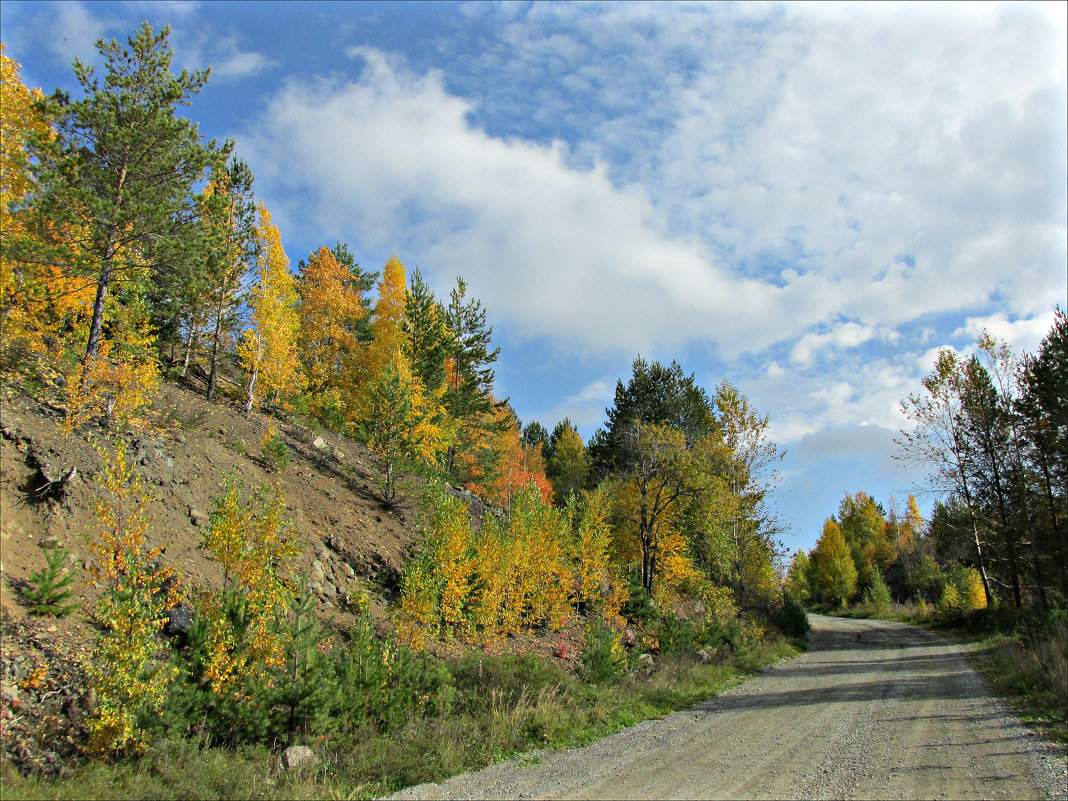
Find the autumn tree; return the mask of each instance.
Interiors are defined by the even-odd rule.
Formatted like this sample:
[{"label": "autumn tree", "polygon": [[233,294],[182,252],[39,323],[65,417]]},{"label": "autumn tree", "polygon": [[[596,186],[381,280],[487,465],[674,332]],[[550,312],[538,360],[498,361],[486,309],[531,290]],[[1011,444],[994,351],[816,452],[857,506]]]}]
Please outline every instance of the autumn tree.
[{"label": "autumn tree", "polygon": [[[229,164],[216,164],[211,180],[201,196],[199,205],[208,247],[206,252],[207,294],[206,318],[210,347],[207,399],[212,401],[217,387],[219,359],[241,323],[242,293],[246,279],[258,256],[259,238],[256,226],[256,211],[252,188],[254,177],[246,162],[234,158]],[[195,321],[198,315],[191,315],[191,321]]]},{"label": "autumn tree", "polygon": [[297,312],[300,320],[299,350],[304,371],[308,378],[308,388],[314,407],[321,412],[341,405],[342,394],[350,396],[355,392],[354,376],[355,362],[359,347],[371,338],[365,293],[369,288],[367,274],[361,271],[345,245],[339,242],[333,249],[323,246],[299,263]]},{"label": "autumn tree", "polygon": [[43,310],[47,276],[44,265],[19,259],[19,248],[10,248],[10,242],[34,238],[19,207],[33,195],[37,187],[31,169],[34,142],[49,137],[51,129],[48,119],[41,110],[42,94],[39,89],[29,90],[21,81],[18,62],[7,56],[4,46],[0,44],[0,92],[3,98],[3,113],[0,117],[0,341],[6,353],[20,344],[23,337],[33,335],[39,328],[38,318]]},{"label": "autumn tree", "polygon": [[784,455],[767,437],[769,418],[752,409],[747,398],[725,380],[718,385],[712,402],[716,412],[716,431],[723,447],[709,452],[714,464],[709,466],[717,473],[717,496],[712,513],[704,518],[722,528],[720,542],[731,568],[731,583],[737,595],[744,597],[753,589],[746,580],[754,565],[772,561],[776,553],[775,534],[778,526],[764,503],[774,477],[773,467]]},{"label": "autumn tree", "polygon": [[393,503],[395,486],[393,479],[397,458],[403,455],[431,462],[443,446],[442,409],[438,395],[427,392],[406,358],[405,308],[406,282],[404,266],[394,254],[386,263],[378,287],[378,299],[371,325],[372,339],[361,348],[355,361],[356,388],[349,410],[350,427],[362,432],[384,457],[387,476],[386,502]]},{"label": "autumn tree", "polygon": [[821,597],[825,602],[836,606],[845,607],[855,595],[857,590],[857,570],[844,537],[840,528],[834,520],[828,519],[824,525],[823,533],[817,543],[812,556],[813,566],[813,582]]},{"label": "autumn tree", "polygon": [[298,391],[303,382],[297,350],[299,322],[296,309],[296,291],[288,260],[281,243],[279,230],[273,223],[265,205],[260,204],[258,230],[260,255],[257,270],[257,282],[248,293],[251,310],[250,327],[245,331],[239,352],[249,374],[247,393],[246,412],[250,412],[255,405],[257,381],[261,381],[266,397],[288,396]]},{"label": "autumn tree", "polygon": [[992,599],[985,552],[985,537],[980,527],[972,467],[974,456],[963,427],[963,396],[966,386],[964,365],[955,352],[943,348],[939,353],[933,370],[921,381],[925,395],[911,394],[901,405],[901,412],[913,423],[913,428],[896,441],[901,452],[899,458],[926,467],[936,489],[943,493],[953,492],[960,497],[967,512],[972,545],[989,604]]},{"label": "autumn tree", "polygon": [[786,574],[785,593],[797,603],[804,603],[809,600],[812,592],[809,581],[811,570],[810,560],[804,549],[798,549],[792,557]]},{"label": "autumn tree", "polygon": [[578,430],[566,417],[554,429],[548,439],[544,450],[546,463],[546,476],[552,484],[555,501],[559,505],[566,504],[570,497],[580,492],[586,484],[590,468],[590,459]]}]

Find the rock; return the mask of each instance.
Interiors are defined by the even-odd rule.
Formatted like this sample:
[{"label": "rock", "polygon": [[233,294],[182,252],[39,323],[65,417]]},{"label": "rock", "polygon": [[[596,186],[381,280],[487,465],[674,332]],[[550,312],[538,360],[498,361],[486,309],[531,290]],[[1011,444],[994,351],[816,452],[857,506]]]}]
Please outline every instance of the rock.
[{"label": "rock", "polygon": [[330,582],[325,582],[322,586],[322,591],[323,595],[330,599],[336,598],[337,594],[337,590],[334,585]]},{"label": "rock", "polygon": [[210,517],[202,511],[194,507],[190,506],[189,511],[189,516],[192,523],[198,527],[202,527],[210,525]]},{"label": "rock", "polygon": [[712,653],[705,649],[699,649],[696,654],[702,663],[707,664],[711,663],[714,657]]},{"label": "rock", "polygon": [[180,603],[168,611],[167,616],[167,622],[164,627],[164,632],[169,636],[175,636],[184,634],[192,627],[194,620],[194,614],[193,609],[184,603]]},{"label": "rock", "polygon": [[17,687],[6,682],[0,683],[0,699],[6,705],[13,708],[17,708],[19,703],[19,697]]},{"label": "rock", "polygon": [[320,450],[324,450],[328,449],[329,445],[327,441],[321,436],[317,436],[312,442],[312,446]]},{"label": "rock", "polygon": [[312,767],[318,763],[319,759],[309,747],[305,746],[289,746],[283,753],[281,759],[282,768],[287,771],[307,767]]},{"label": "rock", "polygon": [[37,544],[39,548],[47,550],[60,547],[61,543],[58,537],[50,534],[40,539]]},{"label": "rock", "polygon": [[647,653],[641,653],[638,658],[638,669],[649,674],[653,671],[655,666],[653,657]]},{"label": "rock", "polygon": [[342,569],[344,573],[350,580],[355,578],[355,572],[350,564],[346,562],[342,562]]},{"label": "rock", "polygon": [[636,636],[633,630],[629,628],[624,628],[621,638],[621,642],[625,648],[629,649],[634,647],[636,644]]},{"label": "rock", "polygon": [[339,448],[335,448],[332,450],[332,454],[335,459],[341,461],[345,458],[345,453]]}]

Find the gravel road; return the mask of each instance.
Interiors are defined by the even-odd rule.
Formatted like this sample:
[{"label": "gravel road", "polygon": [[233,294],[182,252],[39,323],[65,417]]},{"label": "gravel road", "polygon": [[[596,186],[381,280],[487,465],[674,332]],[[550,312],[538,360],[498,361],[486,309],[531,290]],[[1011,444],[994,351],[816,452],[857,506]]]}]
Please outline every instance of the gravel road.
[{"label": "gravel road", "polygon": [[640,724],[589,745],[565,751],[542,750],[440,783],[419,785],[392,795],[394,799],[559,798],[606,799],[762,798],[779,799],[853,798],[948,799],[1068,799],[1068,756],[1031,734],[997,701],[961,655],[962,647],[915,627],[883,621],[842,619],[813,615],[809,652],[768,669],[760,676],[691,709]]}]

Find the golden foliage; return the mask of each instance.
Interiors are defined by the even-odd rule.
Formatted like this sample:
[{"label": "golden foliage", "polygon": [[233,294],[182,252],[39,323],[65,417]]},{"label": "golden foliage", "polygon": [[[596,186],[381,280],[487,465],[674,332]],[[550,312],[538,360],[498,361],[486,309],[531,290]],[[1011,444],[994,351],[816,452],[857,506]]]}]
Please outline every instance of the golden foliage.
[{"label": "golden foliage", "polygon": [[[203,547],[224,569],[223,591],[204,591],[202,598],[202,613],[208,626],[208,648],[211,658],[205,672],[214,692],[223,694],[250,671],[281,664],[283,644],[272,626],[276,614],[293,595],[288,564],[300,551],[284,523],[284,503],[279,486],[273,489],[259,488],[245,502],[235,479],[231,477],[222,496],[216,500],[212,515],[212,525],[204,534]],[[225,612],[226,604],[234,601],[243,607],[245,620],[239,627]]]},{"label": "golden foliage", "polygon": [[360,292],[354,288],[354,277],[346,266],[337,261],[330,249],[324,246],[311,256],[303,268],[298,282],[300,298],[296,306],[299,322],[299,352],[310,390],[314,393],[316,402],[325,403],[324,394],[336,402],[353,369],[353,362],[358,346],[355,330],[357,322],[368,315]]},{"label": "golden foliage", "polygon": [[105,455],[100,477],[101,495],[95,506],[99,532],[86,538],[92,558],[88,568],[94,583],[106,585],[97,606],[96,619],[104,631],[97,639],[94,657],[89,666],[89,683],[95,700],[89,725],[91,753],[101,754],[138,749],[144,744],[139,721],[146,715],[158,712],[168,687],[177,674],[161,657],[157,636],[166,621],[167,611],[179,601],[179,586],[172,570],[159,565],[160,549],[149,549],[146,544],[147,506],[150,500],[140,475],[128,464],[125,443],[119,442],[113,453]]},{"label": "golden foliage", "polygon": [[258,207],[259,216],[257,230],[262,252],[257,267],[257,281],[250,291],[251,325],[244,333],[238,351],[249,373],[247,410],[251,410],[256,404],[256,383],[261,382],[264,395],[271,398],[292,396],[304,386],[298,354],[298,338],[300,322],[296,309],[297,297],[295,282],[289,270],[289,262],[281,243],[279,230],[272,222],[266,206],[261,203]]}]

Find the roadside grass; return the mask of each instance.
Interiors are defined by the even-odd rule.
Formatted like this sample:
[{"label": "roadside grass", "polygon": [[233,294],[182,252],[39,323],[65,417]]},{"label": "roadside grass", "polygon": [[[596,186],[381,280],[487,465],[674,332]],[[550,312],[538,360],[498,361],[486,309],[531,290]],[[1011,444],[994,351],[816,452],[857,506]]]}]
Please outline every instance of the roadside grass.
[{"label": "roadside grass", "polygon": [[801,652],[798,642],[775,635],[706,664],[690,653],[663,655],[650,674],[624,672],[603,684],[589,684],[557,665],[531,656],[470,653],[448,664],[457,690],[450,715],[413,717],[402,727],[383,732],[370,725],[338,737],[321,737],[310,744],[322,760],[314,768],[282,774],[275,770],[277,757],[265,746],[225,748],[187,739],[165,738],[156,741],[141,755],[113,762],[89,762],[62,777],[23,776],[7,762],[0,766],[0,788],[5,799],[106,799],[147,798],[350,799],[371,798],[415,784],[434,782],[536,749],[572,747],[585,744],[639,722],[688,707],[744,681],[766,665]]},{"label": "roadside grass", "polygon": [[857,604],[845,609],[819,609],[820,613],[856,618],[876,618],[924,626],[971,646],[965,655],[974,668],[979,671],[997,695],[1009,703],[1022,720],[1056,743],[1068,746],[1068,609],[1059,606],[1045,612],[1035,608],[1014,609],[1007,607],[963,613],[938,613],[932,606],[909,604],[892,604],[888,609],[878,610],[869,604]]}]

